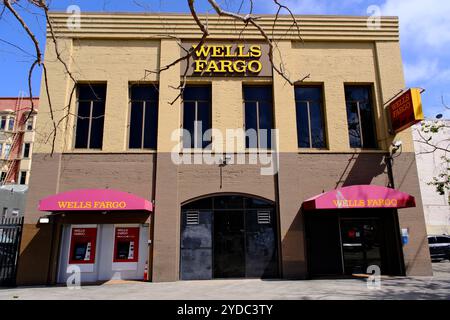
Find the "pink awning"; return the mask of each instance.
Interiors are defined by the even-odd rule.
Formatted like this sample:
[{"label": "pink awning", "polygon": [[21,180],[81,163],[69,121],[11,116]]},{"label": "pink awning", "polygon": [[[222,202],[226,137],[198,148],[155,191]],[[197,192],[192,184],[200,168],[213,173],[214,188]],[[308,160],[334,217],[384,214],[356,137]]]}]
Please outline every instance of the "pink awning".
[{"label": "pink awning", "polygon": [[150,201],[129,193],[116,190],[102,189],[80,189],[56,194],[40,200],[38,208],[41,211],[53,212],[70,211],[149,211],[153,211],[153,206]]},{"label": "pink awning", "polygon": [[302,206],[303,210],[321,210],[344,209],[390,209],[388,208],[395,209],[415,207],[416,205],[415,198],[408,194],[393,189],[380,186],[370,185],[358,185],[354,186],[346,187],[318,195],[305,201]]}]

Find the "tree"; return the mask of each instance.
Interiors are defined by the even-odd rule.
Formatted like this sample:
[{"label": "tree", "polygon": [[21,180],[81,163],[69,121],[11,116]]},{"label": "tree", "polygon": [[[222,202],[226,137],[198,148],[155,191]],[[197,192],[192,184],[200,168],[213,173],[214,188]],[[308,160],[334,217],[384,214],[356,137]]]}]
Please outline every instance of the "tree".
[{"label": "tree", "polygon": [[[442,120],[443,116],[442,114],[436,116],[436,120],[426,120],[421,123],[419,127],[415,129],[418,137],[415,142],[423,146],[424,151],[419,151],[418,154],[434,154],[439,153],[439,157],[441,161],[440,172],[428,182],[428,185],[435,187],[437,193],[443,196],[447,194],[448,196],[448,202],[450,206],[450,135],[447,134],[450,128],[450,121]],[[450,110],[450,107],[445,102],[442,96],[442,105],[445,110]]]},{"label": "tree", "polygon": [[[2,0],[3,6],[0,17],[6,11],[10,12],[21,26],[22,30],[34,44],[34,61],[31,65],[28,74],[28,91],[32,109],[30,114],[33,112],[35,107],[33,99],[32,76],[37,68],[42,68],[43,73],[44,85],[48,102],[53,129],[51,133],[45,140],[52,143],[52,150],[51,154],[53,155],[57,133],[67,117],[71,116],[78,117],[70,109],[75,92],[76,86],[76,79],[72,74],[66,62],[61,55],[56,34],[51,20],[49,16],[49,9],[50,1],[46,0]],[[52,103],[51,95],[51,91],[48,84],[48,75],[40,44],[36,36],[27,24],[19,12],[18,8],[23,8],[25,3],[30,5],[39,12],[44,15],[47,21],[48,29],[51,39],[54,45],[55,54],[58,60],[63,66],[65,71],[72,81],[73,85],[70,95],[68,104],[60,110],[64,110],[64,116],[57,118],[55,116],[55,107]],[[224,10],[215,0],[207,0],[213,12],[222,17],[226,17],[234,20],[242,29],[241,35],[248,26],[253,26],[260,34],[269,47],[269,59],[274,71],[284,78],[290,85],[303,80],[307,79],[309,75],[296,79],[292,79],[285,70],[282,60],[279,64],[275,63],[274,55],[277,50],[277,39],[274,38],[274,34],[271,30],[267,30],[258,23],[259,17],[253,14],[254,5],[253,0],[241,0],[239,9],[235,11]],[[185,0],[191,15],[199,29],[199,41],[197,47],[198,48],[208,40],[209,34],[207,22],[203,21],[197,12],[196,5],[196,0]],[[279,17],[283,12],[288,14],[292,20],[292,24],[289,30],[294,29],[300,41],[302,40],[300,27],[292,11],[278,0],[271,0],[276,9],[276,13],[272,29],[276,26]],[[180,47],[185,52],[182,56],[169,64],[161,67],[157,70],[143,70],[144,74],[153,73],[159,74],[185,61],[187,66],[197,49],[192,48],[188,50],[184,49],[181,45],[181,40],[178,38]],[[173,89],[179,90],[179,94],[172,103],[180,99],[183,93],[186,83],[188,68],[186,69],[179,87]],[[136,0],[133,2],[145,10],[150,9],[147,5]],[[249,13],[240,13],[246,2],[249,6]]]}]

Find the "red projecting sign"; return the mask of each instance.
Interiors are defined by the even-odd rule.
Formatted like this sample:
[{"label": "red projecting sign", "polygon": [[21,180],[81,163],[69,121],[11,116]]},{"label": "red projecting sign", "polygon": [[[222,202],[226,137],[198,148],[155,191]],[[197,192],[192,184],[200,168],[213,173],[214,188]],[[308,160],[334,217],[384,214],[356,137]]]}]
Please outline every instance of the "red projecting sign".
[{"label": "red projecting sign", "polygon": [[424,116],[422,108],[421,95],[421,89],[409,89],[396,99],[389,105],[389,112],[391,120],[392,130],[394,133],[398,133],[406,129],[419,122],[424,120]]}]

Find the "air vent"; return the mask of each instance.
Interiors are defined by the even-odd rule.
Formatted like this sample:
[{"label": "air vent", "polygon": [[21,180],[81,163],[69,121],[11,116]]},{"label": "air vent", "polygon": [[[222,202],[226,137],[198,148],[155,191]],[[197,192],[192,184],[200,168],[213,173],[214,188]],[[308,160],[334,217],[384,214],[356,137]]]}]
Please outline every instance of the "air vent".
[{"label": "air vent", "polygon": [[258,210],[257,215],[258,224],[270,224],[271,222],[271,218],[270,211],[259,211]]},{"label": "air vent", "polygon": [[186,212],[186,224],[189,225],[198,225],[199,223],[199,212],[197,211],[193,211],[189,212]]}]

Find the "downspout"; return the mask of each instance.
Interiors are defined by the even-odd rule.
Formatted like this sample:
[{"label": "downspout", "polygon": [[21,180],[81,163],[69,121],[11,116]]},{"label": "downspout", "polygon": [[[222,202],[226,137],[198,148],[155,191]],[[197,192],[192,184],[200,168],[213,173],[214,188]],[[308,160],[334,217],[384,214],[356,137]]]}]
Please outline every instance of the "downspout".
[{"label": "downspout", "polygon": [[148,273],[148,281],[152,282],[153,278],[153,264],[154,242],[153,244],[154,238],[154,220],[155,222],[154,215],[155,209],[156,187],[156,181],[157,173],[156,175],[157,166],[158,152],[154,153],[153,165],[152,188],[152,194],[153,212],[151,212],[150,219],[150,228],[149,232],[150,232],[149,238],[150,242],[149,256],[148,265],[149,268]]}]

